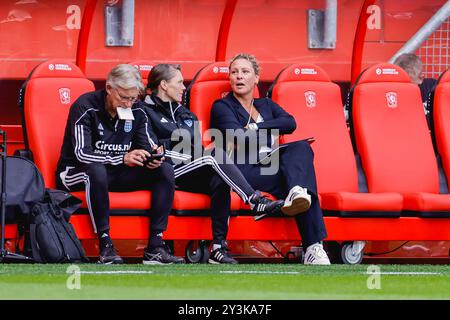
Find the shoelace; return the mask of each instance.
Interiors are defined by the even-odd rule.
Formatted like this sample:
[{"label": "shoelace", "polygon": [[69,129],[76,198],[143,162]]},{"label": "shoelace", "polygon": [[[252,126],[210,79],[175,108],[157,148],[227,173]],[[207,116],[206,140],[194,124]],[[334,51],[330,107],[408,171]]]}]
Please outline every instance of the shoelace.
[{"label": "shoelace", "polygon": [[306,193],[307,195],[307,191],[306,191],[301,187],[294,189],[293,193],[292,191],[290,198],[289,199],[291,202],[293,198],[297,195]]},{"label": "shoelace", "polygon": [[228,252],[230,251],[228,247],[220,247],[218,251],[219,252],[223,254],[225,256],[229,256],[229,253]]},{"label": "shoelace", "polygon": [[112,245],[114,244],[109,244],[109,243],[105,245],[104,249],[107,249],[104,251],[107,251],[109,253],[117,254],[114,246]]},{"label": "shoelace", "polygon": [[322,258],[326,256],[326,252],[321,248],[319,246],[315,246],[317,247],[314,247],[314,250],[317,255],[318,256]]}]

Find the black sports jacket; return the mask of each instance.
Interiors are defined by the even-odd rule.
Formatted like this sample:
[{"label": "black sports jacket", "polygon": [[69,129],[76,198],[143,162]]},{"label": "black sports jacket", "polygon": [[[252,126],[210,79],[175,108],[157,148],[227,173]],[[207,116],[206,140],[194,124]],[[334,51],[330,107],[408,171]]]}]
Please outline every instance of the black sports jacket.
[{"label": "black sports jacket", "polygon": [[157,145],[157,140],[153,133],[147,116],[144,110],[144,104],[138,101],[132,108],[133,113],[135,120],[119,120],[118,117],[112,118],[105,108],[106,90],[98,90],[81,95],[73,104],[70,109],[65,131],[64,139],[58,164],[58,172],[65,170],[66,166],[75,166],[81,163],[99,163],[109,165],[119,165],[123,164],[123,158],[126,153],[133,149],[144,149],[150,152],[153,147]]},{"label": "black sports jacket", "polygon": [[[154,94],[145,96],[145,109],[149,118],[153,131],[157,138],[160,144],[163,144],[166,150],[166,155],[171,158],[177,158],[183,160],[187,160],[194,157],[194,146],[197,151],[202,151],[202,144],[200,130],[198,126],[198,119],[195,114],[185,107],[177,103],[164,102]],[[176,152],[171,150],[184,139],[189,139],[191,150],[184,149],[183,152]]]}]

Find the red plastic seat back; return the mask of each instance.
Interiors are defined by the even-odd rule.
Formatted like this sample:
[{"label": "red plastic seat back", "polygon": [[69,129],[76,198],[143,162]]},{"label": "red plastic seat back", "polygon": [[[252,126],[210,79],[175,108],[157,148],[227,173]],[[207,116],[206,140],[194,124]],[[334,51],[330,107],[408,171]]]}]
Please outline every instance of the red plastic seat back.
[{"label": "red plastic seat back", "polygon": [[[135,61],[129,62],[130,65],[132,65],[137,68],[141,75],[144,86],[147,86],[148,82],[148,78],[149,74],[153,67],[161,63],[180,64],[176,62],[170,62],[168,61],[162,62],[147,60],[137,60]],[[184,72],[185,74],[183,64],[181,70],[184,75]],[[150,93],[150,89],[146,89],[146,93]],[[185,81],[189,81],[186,78]]]},{"label": "red plastic seat back", "polygon": [[[231,89],[229,78],[229,68],[227,62],[216,62],[206,66],[199,71],[192,81],[186,93],[187,97],[186,99],[188,108],[197,115],[198,118],[201,123],[201,131],[204,144],[207,145],[210,141],[210,137],[203,134],[210,126],[210,112],[213,102],[218,99],[223,98]],[[256,87],[254,96],[258,97],[259,93]]]},{"label": "red plastic seat back", "polygon": [[24,107],[24,115],[27,134],[27,139],[30,149],[33,153],[34,161],[42,173],[47,187],[55,187],[55,172],[61,149],[69,109],[73,102],[83,93],[94,90],[94,85],[90,80],[86,79],[84,74],[78,67],[69,61],[53,59],[43,63],[36,67],[29,78],[25,88]]},{"label": "red plastic seat back", "polygon": [[341,191],[358,192],[357,169],[349,133],[346,124],[339,86],[331,82],[329,77],[324,70],[313,64],[294,64],[283,70],[278,76],[272,90],[272,99],[295,118],[297,123],[297,128],[291,135],[284,135],[284,141],[287,142],[312,137],[316,139],[312,145],[315,155],[314,160],[318,189],[320,193]]},{"label": "red plastic seat back", "polygon": [[439,193],[439,185],[437,164],[418,86],[410,82],[410,78],[402,68],[391,64],[378,64],[367,69],[361,76],[354,90],[352,105],[352,111],[355,139],[361,159],[367,178],[369,192],[384,192],[389,191],[405,193],[412,192],[422,192]]},{"label": "red plastic seat back", "polygon": [[141,60],[137,60],[137,61],[130,62],[129,64],[135,66],[141,74],[144,85],[146,86],[148,82],[148,76],[151,70],[157,63],[152,61]]},{"label": "red plastic seat back", "polygon": [[[433,106],[433,119],[435,139],[439,154],[441,155],[442,165],[447,176],[450,177],[450,71],[448,70],[442,74],[437,85],[434,93]],[[447,182],[450,186],[450,181]]]}]

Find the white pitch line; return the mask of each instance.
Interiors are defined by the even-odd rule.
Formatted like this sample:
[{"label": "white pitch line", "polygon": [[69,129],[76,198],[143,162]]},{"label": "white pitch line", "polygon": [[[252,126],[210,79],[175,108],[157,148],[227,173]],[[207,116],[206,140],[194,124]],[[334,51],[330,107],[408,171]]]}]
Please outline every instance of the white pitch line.
[{"label": "white pitch line", "polygon": [[154,272],[152,271],[125,271],[117,270],[115,271],[80,271],[80,274],[151,274]]},{"label": "white pitch line", "polygon": [[[376,275],[442,275],[442,273],[434,272],[374,272],[369,274],[373,275],[371,274]],[[367,274],[369,273],[364,273]]]},{"label": "white pitch line", "polygon": [[[220,273],[233,274],[303,274],[300,272],[286,272],[266,271],[220,271]],[[442,273],[436,272],[377,272],[373,273],[370,273],[370,275],[442,275]],[[366,274],[368,273],[364,273],[362,274]]]},{"label": "white pitch line", "polygon": [[265,271],[220,271],[220,273],[239,274],[300,274],[300,272],[283,272]]}]

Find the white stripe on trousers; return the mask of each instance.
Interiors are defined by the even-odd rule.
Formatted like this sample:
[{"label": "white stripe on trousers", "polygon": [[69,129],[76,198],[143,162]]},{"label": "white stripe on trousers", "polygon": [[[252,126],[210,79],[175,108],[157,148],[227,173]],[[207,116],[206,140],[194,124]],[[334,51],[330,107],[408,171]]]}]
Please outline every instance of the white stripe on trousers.
[{"label": "white stripe on trousers", "polygon": [[220,167],[216,160],[211,156],[205,156],[198,158],[191,162],[187,164],[183,165],[178,168],[174,170],[175,178],[177,178],[183,175],[196,169],[206,165],[210,165],[224,180],[247,204],[249,199],[249,198],[242,189],[237,186],[233,180],[226,175]]},{"label": "white stripe on trousers", "polygon": [[97,228],[96,226],[93,212],[90,199],[90,182],[89,177],[86,173],[82,172],[69,176],[66,175],[64,180],[63,183],[67,186],[71,186],[75,185],[79,183],[84,183],[85,185],[85,192],[88,209],[93,227],[94,233],[97,233]]}]

